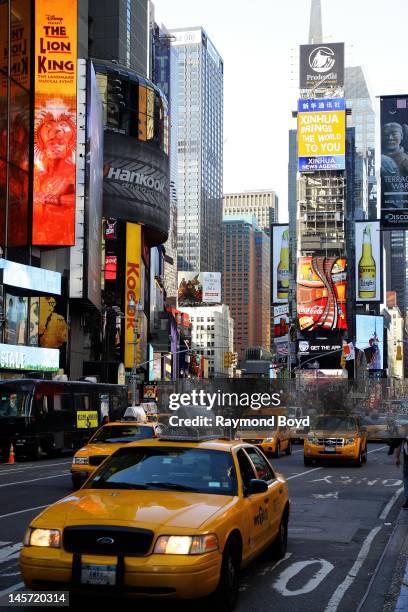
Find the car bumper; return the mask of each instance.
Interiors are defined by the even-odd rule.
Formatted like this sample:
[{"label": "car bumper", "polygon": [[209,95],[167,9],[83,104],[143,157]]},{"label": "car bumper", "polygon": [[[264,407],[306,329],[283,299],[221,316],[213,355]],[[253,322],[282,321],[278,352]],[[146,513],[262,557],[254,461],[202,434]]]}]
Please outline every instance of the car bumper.
[{"label": "car bumper", "polygon": [[[189,599],[203,597],[213,592],[218,585],[222,556],[217,552],[194,556],[184,556],[175,559],[176,555],[151,555],[144,557],[125,557],[123,574],[118,585],[112,587],[83,585],[73,577],[73,555],[56,549],[50,549],[45,552],[26,546],[21,552],[20,561],[21,572],[26,585],[33,590],[58,589],[103,593],[115,592],[122,595],[146,597],[150,596],[174,599]],[[106,565],[116,565],[118,561],[117,557],[82,555],[80,562],[87,564]]]},{"label": "car bumper", "polygon": [[336,447],[335,451],[326,451],[324,446],[313,445],[305,444],[304,449],[304,454],[305,458],[313,459],[342,460],[354,460],[358,459],[359,455],[359,449],[356,445],[351,445],[343,447]]}]

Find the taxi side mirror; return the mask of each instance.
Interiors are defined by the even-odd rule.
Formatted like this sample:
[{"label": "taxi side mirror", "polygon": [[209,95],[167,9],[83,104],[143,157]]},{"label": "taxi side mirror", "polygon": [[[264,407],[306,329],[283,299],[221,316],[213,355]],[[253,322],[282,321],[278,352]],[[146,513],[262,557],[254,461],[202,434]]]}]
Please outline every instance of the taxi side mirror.
[{"label": "taxi side mirror", "polygon": [[261,479],[251,479],[248,487],[247,492],[248,495],[264,493],[268,491],[268,486],[267,482]]}]

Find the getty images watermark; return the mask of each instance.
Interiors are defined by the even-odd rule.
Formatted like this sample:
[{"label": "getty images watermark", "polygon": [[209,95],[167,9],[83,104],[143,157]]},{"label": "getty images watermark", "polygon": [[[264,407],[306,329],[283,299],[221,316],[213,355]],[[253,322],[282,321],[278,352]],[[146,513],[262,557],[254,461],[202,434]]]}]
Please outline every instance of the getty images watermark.
[{"label": "getty images watermark", "polygon": [[[279,408],[281,404],[280,392],[271,393],[230,393],[218,391],[213,393],[209,393],[203,390],[194,390],[189,393],[172,393],[169,397],[169,407],[172,411],[176,411],[180,408],[200,407],[210,411],[215,407],[237,407],[246,408],[257,411],[263,408]],[[263,427],[290,426],[300,427],[309,425],[309,417],[301,418],[289,418],[284,415],[272,415],[253,418],[226,418],[221,415],[210,416],[192,415],[191,418],[171,416],[169,420],[169,426],[205,426],[250,427]]]},{"label": "getty images watermark", "polygon": [[177,410],[181,407],[201,407],[211,411],[215,407],[230,407],[234,406],[247,407],[254,410],[258,410],[264,407],[277,407],[281,405],[280,393],[254,393],[250,394],[246,393],[229,393],[218,391],[213,393],[209,393],[203,390],[194,390],[189,393],[172,393],[169,397],[169,408],[172,410]]}]

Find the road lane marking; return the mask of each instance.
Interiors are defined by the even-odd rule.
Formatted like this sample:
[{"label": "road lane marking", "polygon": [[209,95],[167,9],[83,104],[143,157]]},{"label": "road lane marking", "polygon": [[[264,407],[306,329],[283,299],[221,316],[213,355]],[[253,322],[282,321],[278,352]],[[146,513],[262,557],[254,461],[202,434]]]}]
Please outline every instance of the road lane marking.
[{"label": "road lane marking", "polygon": [[353,583],[358,573],[365,561],[369,553],[372,542],[382,528],[382,524],[371,530],[364,542],[357,556],[356,560],[343,581],[334,592],[329,601],[325,609],[325,612],[336,612],[346,592]]},{"label": "road lane marking", "polygon": [[[281,596],[297,596],[309,593],[317,588],[330,572],[334,569],[334,565],[327,560],[319,558],[320,559],[312,559],[304,561],[299,561],[292,564],[283,571],[272,585],[272,586]],[[319,563],[320,567],[314,574],[303,586],[295,590],[291,590],[287,588],[289,581],[302,571],[305,567]]]},{"label": "road lane marking", "polygon": [[280,565],[291,557],[293,553],[286,553],[284,557],[276,562],[275,564],[266,566],[263,570],[258,573],[257,575],[263,576],[270,572],[274,571]]},{"label": "road lane marking", "polygon": [[388,502],[381,513],[379,517],[380,520],[384,520],[386,519],[394,504],[402,492],[403,491],[403,487],[402,487],[396,491],[392,497]]},{"label": "road lane marking", "polygon": [[20,582],[4,590],[0,591],[0,598],[9,594],[24,587],[25,586],[23,582]]},{"label": "road lane marking", "polygon": [[49,464],[42,464],[34,466],[20,467],[16,468],[12,468],[0,471],[0,475],[9,475],[13,473],[30,470],[33,469],[46,468],[55,466],[59,466],[72,463],[72,461],[64,461],[64,462]]},{"label": "road lane marking", "polygon": [[286,478],[286,480],[290,480],[296,478],[309,474],[315,471],[323,469],[322,467],[319,467],[296,474]]},{"label": "road lane marking", "polygon": [[42,509],[43,509],[49,506],[51,504],[47,504],[41,506],[30,508],[13,512],[1,515],[0,514],[0,519],[5,518],[19,514],[37,510]]},{"label": "road lane marking", "polygon": [[369,451],[367,451],[367,455],[368,454],[380,451],[381,450],[383,450],[389,447],[386,446],[383,446]]},{"label": "road lane marking", "polygon": [[32,479],[24,481],[16,481],[16,482],[0,484],[0,488],[16,485],[24,484],[32,482],[37,482],[41,480],[55,478],[67,475],[71,472],[67,471],[56,475],[47,476],[34,479]]},{"label": "road lane marking", "polygon": [[9,561],[18,557],[19,556],[19,552],[23,545],[22,543],[11,544],[11,542],[7,542],[8,545],[0,549],[0,564]]},{"label": "road lane marking", "polygon": [[338,499],[338,495],[339,493],[340,492],[336,491],[335,492],[323,494],[312,494],[313,497],[317,499],[324,499],[331,498]]}]

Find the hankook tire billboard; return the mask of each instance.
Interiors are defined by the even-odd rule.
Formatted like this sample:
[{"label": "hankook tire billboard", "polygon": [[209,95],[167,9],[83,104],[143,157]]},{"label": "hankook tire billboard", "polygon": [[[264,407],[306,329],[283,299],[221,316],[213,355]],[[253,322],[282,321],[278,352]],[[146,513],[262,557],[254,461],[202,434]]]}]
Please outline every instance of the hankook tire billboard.
[{"label": "hankook tire billboard", "polygon": [[105,217],[121,218],[132,222],[141,223],[151,229],[151,245],[163,243],[167,239],[169,224],[169,165],[167,155],[157,148],[152,147],[129,136],[105,131],[104,140],[104,174],[103,197],[103,212]]}]

